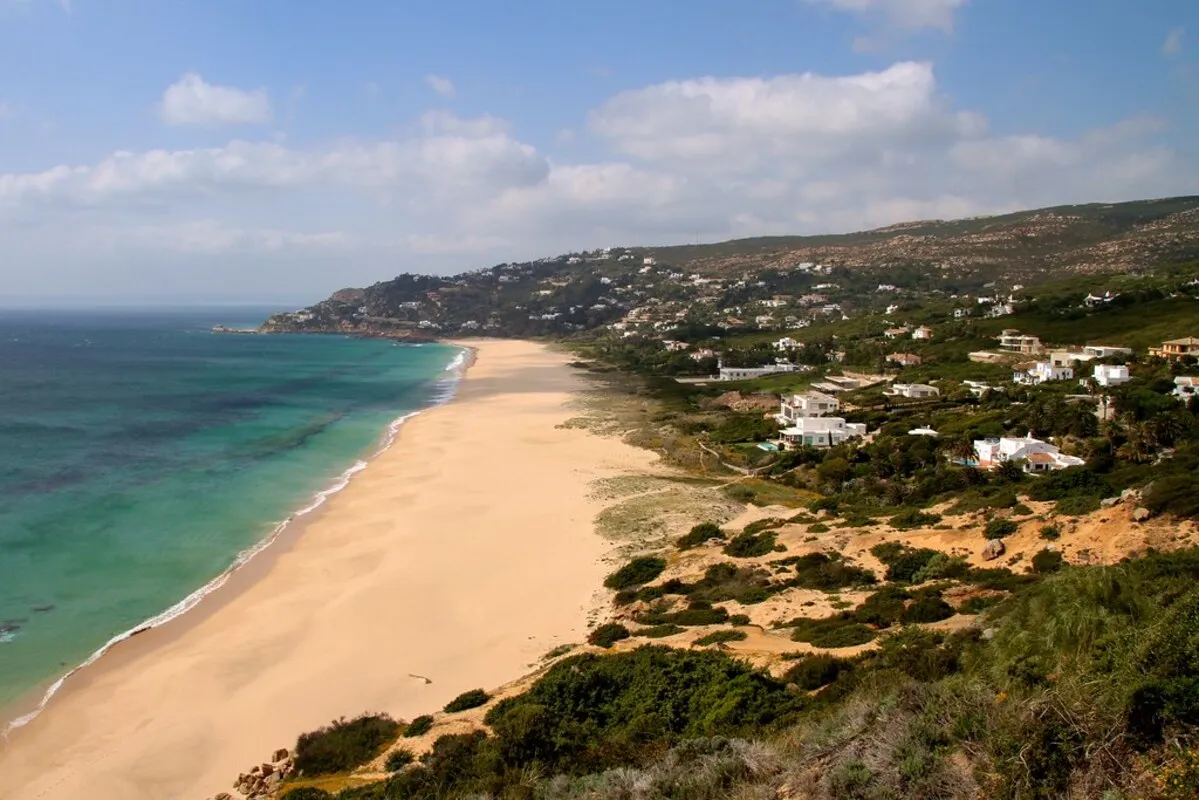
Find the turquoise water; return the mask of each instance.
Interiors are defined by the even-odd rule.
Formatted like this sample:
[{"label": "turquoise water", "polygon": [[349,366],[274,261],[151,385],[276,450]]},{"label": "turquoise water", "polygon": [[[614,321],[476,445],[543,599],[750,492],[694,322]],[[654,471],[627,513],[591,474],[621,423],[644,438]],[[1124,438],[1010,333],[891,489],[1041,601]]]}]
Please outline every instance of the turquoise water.
[{"label": "turquoise water", "polygon": [[154,313],[0,312],[0,709],[22,695],[49,685],[113,638],[176,605],[230,567],[242,552],[268,538],[282,520],[312,504],[377,449],[393,420],[440,401],[452,390],[453,373],[446,370],[459,351],[444,345],[409,346],[331,336],[243,336],[211,334],[213,324],[250,325],[263,319],[266,311]]}]

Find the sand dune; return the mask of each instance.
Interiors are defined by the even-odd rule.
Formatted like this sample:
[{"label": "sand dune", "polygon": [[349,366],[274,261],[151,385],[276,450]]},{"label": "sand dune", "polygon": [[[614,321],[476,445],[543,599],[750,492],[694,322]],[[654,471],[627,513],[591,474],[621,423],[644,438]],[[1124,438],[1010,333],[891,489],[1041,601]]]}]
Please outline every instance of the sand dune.
[{"label": "sand dune", "polygon": [[497,686],[519,676],[549,648],[585,637],[587,612],[597,601],[607,545],[592,530],[599,503],[587,497],[591,480],[651,467],[653,455],[582,431],[555,427],[573,414],[567,404],[583,383],[561,356],[528,342],[484,341],[455,401],[407,422],[394,446],[376,459],[310,523],[244,569],[196,611],[161,628],[136,636],[72,679],[42,715],[0,747],[0,797],[108,800],[198,800],[229,789],[236,775],[307,730],[357,711],[382,710],[403,718],[434,710],[465,689]]}]

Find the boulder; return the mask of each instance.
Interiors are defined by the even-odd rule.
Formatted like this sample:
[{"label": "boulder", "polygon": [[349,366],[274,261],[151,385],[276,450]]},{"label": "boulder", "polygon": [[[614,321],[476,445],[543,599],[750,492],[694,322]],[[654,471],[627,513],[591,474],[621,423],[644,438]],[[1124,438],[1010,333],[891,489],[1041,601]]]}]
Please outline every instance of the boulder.
[{"label": "boulder", "polygon": [[985,560],[990,561],[998,558],[1006,553],[1006,548],[1001,539],[992,539],[988,540],[982,551],[982,555]]},{"label": "boulder", "polygon": [[1112,508],[1120,504],[1122,501],[1122,497],[1111,497],[1101,500],[1100,504],[1102,508]]},{"label": "boulder", "polygon": [[282,781],[281,776],[277,773],[273,773],[268,776],[264,782],[266,789],[270,791],[276,788]]},{"label": "boulder", "polygon": [[275,751],[271,760],[276,763],[286,760],[290,756],[289,750],[285,748],[282,748]]},{"label": "boulder", "polygon": [[223,792],[216,795],[212,800],[234,800],[232,796],[228,792]]},{"label": "boulder", "polygon": [[260,774],[265,777],[270,775],[275,772],[275,768],[273,764],[268,763],[264,763],[258,767]]},{"label": "boulder", "polygon": [[1149,519],[1153,514],[1147,509],[1143,507],[1138,507],[1133,511],[1132,516],[1133,520],[1137,522],[1143,522]]}]

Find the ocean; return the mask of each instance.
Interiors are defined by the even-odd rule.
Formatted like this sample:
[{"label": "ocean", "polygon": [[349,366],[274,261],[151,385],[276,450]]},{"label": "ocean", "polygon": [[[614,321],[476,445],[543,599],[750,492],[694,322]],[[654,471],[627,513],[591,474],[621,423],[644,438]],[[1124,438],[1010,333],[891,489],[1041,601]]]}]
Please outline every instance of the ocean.
[{"label": "ocean", "polygon": [[449,345],[412,345],[336,336],[214,335],[211,326],[250,327],[265,319],[270,309],[213,310],[113,312],[0,311],[0,711],[24,696],[48,691],[58,679],[133,629],[182,614],[217,584],[230,568],[266,546],[287,519],[311,511],[350,479],[412,413],[446,400],[453,390],[462,353]]}]

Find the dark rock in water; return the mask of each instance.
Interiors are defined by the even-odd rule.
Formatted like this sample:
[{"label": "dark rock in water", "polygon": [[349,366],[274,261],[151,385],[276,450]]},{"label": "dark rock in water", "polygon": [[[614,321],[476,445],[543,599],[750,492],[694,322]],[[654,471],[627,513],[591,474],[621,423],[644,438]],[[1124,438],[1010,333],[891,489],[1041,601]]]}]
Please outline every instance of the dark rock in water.
[{"label": "dark rock in water", "polygon": [[11,619],[0,622],[0,634],[14,632],[20,629],[23,623],[24,623],[28,620],[22,619]]},{"label": "dark rock in water", "polygon": [[56,606],[53,604],[47,604],[49,605],[36,606],[31,609],[35,613],[44,613],[52,611],[56,609]]}]

